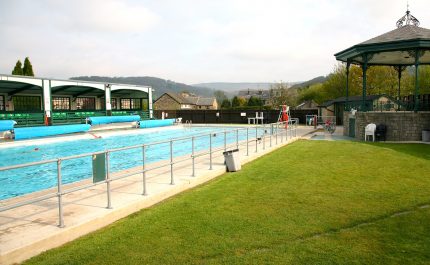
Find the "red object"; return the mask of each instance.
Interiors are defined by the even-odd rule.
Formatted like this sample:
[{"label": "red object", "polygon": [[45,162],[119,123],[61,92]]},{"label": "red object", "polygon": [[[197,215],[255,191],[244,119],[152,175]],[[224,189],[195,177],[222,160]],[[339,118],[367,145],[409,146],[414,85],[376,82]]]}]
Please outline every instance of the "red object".
[{"label": "red object", "polygon": [[285,125],[286,130],[288,128],[288,124],[289,118],[287,111],[287,106],[285,105],[283,105],[282,108],[281,121],[286,122],[286,127]]},{"label": "red object", "polygon": [[281,121],[288,121],[289,119],[287,111],[286,107],[287,108],[284,104],[282,107]]}]

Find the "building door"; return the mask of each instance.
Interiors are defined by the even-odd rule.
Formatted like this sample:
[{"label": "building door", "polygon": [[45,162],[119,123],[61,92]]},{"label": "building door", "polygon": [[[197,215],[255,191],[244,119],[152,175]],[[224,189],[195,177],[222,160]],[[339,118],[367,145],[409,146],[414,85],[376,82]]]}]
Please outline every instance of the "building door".
[{"label": "building door", "polygon": [[355,118],[349,118],[349,137],[355,138]]},{"label": "building door", "polygon": [[344,104],[335,104],[335,111],[336,121],[336,125],[343,125],[343,118],[344,108]]}]

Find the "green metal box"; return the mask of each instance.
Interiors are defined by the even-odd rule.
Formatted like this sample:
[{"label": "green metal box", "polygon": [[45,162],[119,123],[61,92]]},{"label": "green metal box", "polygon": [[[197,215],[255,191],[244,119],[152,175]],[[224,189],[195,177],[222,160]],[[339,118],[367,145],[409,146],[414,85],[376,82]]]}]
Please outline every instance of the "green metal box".
[{"label": "green metal box", "polygon": [[92,156],[93,176],[93,183],[104,181],[106,177],[106,154],[104,153],[100,153],[102,154],[97,154]]}]

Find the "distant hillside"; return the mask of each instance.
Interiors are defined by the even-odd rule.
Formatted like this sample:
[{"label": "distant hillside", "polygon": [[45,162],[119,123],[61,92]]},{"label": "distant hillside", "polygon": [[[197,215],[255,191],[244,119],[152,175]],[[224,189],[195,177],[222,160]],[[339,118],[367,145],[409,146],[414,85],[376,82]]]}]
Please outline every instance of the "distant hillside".
[{"label": "distant hillside", "polygon": [[[212,82],[208,83],[205,83],[193,84],[193,86],[203,87],[210,88],[216,90],[221,90],[225,92],[228,97],[232,98],[232,97],[237,95],[239,90],[256,89],[267,90],[271,88],[271,86],[275,84],[276,83],[263,82],[259,83],[253,82],[241,82],[237,83],[223,82]],[[295,84],[299,82],[288,82],[287,85],[291,86]]]},{"label": "distant hillside", "polygon": [[259,83],[243,82],[239,83],[219,82],[212,82],[208,83],[205,83],[193,84],[193,86],[203,87],[210,88],[216,90],[222,90],[228,92],[241,90],[252,89],[269,89],[270,87],[273,83]]},{"label": "distant hillside", "polygon": [[301,88],[309,86],[314,84],[321,83],[325,82],[327,78],[323,76],[318,76],[320,77],[317,77],[307,81],[293,85],[291,88]]},{"label": "distant hillside", "polygon": [[155,90],[153,97],[155,99],[162,95],[164,93],[170,91],[178,93],[182,91],[186,91],[194,93],[201,96],[213,96],[214,90],[206,87],[200,87],[187,85],[185,84],[159,78],[146,76],[140,77],[116,77],[94,76],[81,76],[77,77],[72,77],[69,79],[76,80],[90,81],[101,82],[109,82],[116,83],[137,85],[150,86]]}]

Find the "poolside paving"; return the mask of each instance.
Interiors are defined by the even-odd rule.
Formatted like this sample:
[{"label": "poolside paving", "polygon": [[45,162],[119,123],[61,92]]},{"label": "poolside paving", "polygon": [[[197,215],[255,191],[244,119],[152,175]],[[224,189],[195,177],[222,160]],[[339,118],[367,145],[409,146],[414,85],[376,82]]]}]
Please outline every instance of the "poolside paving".
[{"label": "poolside paving", "polygon": [[305,138],[311,140],[318,140],[333,141],[346,140],[351,141],[355,141],[356,139],[351,137],[345,136],[343,134],[343,126],[336,126],[336,129],[334,133],[330,133],[326,131],[321,128],[314,131],[306,136]]},{"label": "poolside paving", "polygon": [[[106,184],[99,185],[67,194],[63,196],[63,204],[64,228],[59,228],[58,211],[58,199],[54,198],[6,211],[0,213],[0,264],[11,264],[25,260],[44,251],[58,246],[103,227],[139,210],[155,204],[183,191],[204,183],[226,172],[222,148],[213,154],[213,169],[209,171],[209,155],[200,156],[195,159],[195,177],[192,177],[191,158],[174,165],[174,185],[171,185],[170,166],[157,168],[146,173],[147,183],[147,195],[142,195],[143,189],[142,173],[131,174],[139,170],[138,168],[127,170],[132,176],[111,182],[111,195],[112,209],[107,209],[107,199]],[[246,155],[246,141],[241,141],[239,147],[242,164],[253,160],[280,147],[292,142],[313,131],[312,127],[298,127],[296,137],[278,138],[276,146],[276,138],[272,137],[272,147],[268,136],[258,141],[249,141],[249,156]],[[11,202],[17,201],[37,195],[44,194],[41,192],[6,201]],[[149,169],[156,167],[168,161],[163,161],[147,165]],[[70,185],[72,186],[90,184],[89,180]],[[235,143],[228,148],[236,148]],[[178,157],[174,160],[183,160]]]}]

